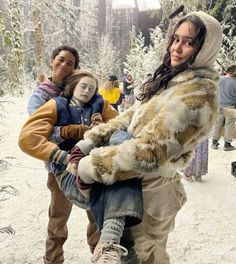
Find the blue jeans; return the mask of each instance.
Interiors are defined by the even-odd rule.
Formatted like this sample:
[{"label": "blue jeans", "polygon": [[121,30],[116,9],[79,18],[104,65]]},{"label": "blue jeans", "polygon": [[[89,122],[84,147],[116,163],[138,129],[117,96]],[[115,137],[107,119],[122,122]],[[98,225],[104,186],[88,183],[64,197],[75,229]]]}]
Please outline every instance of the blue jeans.
[{"label": "blue jeans", "polygon": [[62,181],[61,184],[60,188],[61,188],[65,195],[72,203],[81,208],[87,210],[90,208],[90,203],[89,201],[90,199],[83,196],[78,188],[75,184],[76,180],[76,176],[70,173],[65,170],[66,175],[65,176]]},{"label": "blue jeans", "polygon": [[[139,224],[141,222],[143,214],[143,207],[142,184],[141,179],[133,178],[133,179],[122,181],[116,182],[111,185],[106,185],[96,182],[93,186],[91,190],[90,201],[90,208],[95,218],[99,230],[101,230],[103,226],[104,221],[109,218],[117,217],[121,216],[125,216],[125,229],[123,235],[121,239],[121,245],[127,248],[134,246],[134,241],[129,227]],[[128,139],[132,138],[132,134],[125,131],[118,130],[114,132],[109,141],[109,145],[117,145]]]}]

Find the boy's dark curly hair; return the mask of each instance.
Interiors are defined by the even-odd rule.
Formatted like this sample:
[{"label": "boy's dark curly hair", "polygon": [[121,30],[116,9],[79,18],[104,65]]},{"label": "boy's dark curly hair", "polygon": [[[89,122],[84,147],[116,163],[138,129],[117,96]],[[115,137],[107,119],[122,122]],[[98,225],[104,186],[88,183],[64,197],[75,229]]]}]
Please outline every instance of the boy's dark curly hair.
[{"label": "boy's dark curly hair", "polygon": [[54,60],[57,55],[62,51],[68,51],[74,55],[75,59],[75,64],[74,69],[80,68],[79,64],[80,62],[79,54],[77,50],[75,48],[68,45],[62,45],[53,50],[51,57],[52,60]]}]

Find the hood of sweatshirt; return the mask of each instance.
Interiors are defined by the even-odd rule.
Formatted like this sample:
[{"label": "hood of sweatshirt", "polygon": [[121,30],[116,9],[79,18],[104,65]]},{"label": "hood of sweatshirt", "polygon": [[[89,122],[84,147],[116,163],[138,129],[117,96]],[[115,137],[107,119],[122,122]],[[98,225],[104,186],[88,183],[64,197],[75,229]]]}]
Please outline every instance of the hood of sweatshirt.
[{"label": "hood of sweatshirt", "polygon": [[64,89],[65,86],[64,83],[59,84],[57,85],[54,83],[49,79],[39,85],[39,88],[47,92],[51,97],[55,97],[60,95],[60,94]]},{"label": "hood of sweatshirt", "polygon": [[200,18],[204,24],[206,28],[206,36],[202,47],[194,62],[191,66],[191,68],[195,68],[208,67],[212,66],[216,60],[219,51],[222,43],[222,36],[223,38],[222,29],[220,23],[213,17],[202,11],[196,11],[188,14],[187,16],[192,15],[194,15]]}]

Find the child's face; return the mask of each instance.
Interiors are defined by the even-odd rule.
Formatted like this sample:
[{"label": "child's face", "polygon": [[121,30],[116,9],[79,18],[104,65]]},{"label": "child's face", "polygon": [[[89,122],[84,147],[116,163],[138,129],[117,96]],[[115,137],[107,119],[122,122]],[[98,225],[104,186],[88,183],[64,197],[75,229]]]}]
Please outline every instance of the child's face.
[{"label": "child's face", "polygon": [[87,77],[82,77],[76,86],[73,93],[73,98],[80,102],[80,103],[84,104],[89,102],[95,93],[96,89],[96,82],[93,78],[89,77],[85,76]]},{"label": "child's face", "polygon": [[194,40],[197,34],[195,26],[190,22],[183,22],[178,28],[175,33],[174,36],[174,40],[170,47],[171,67],[175,67],[184,63],[193,55],[195,51]]},{"label": "child's face", "polygon": [[66,50],[62,50],[51,62],[52,72],[52,81],[55,83],[60,83],[69,75],[73,72],[75,64],[75,59],[74,55],[70,52]]}]

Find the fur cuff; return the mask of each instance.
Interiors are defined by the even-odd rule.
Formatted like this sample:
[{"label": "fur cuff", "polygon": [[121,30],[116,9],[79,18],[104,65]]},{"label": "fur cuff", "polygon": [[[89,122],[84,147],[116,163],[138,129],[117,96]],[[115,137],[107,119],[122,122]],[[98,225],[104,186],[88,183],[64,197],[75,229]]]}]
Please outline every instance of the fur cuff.
[{"label": "fur cuff", "polygon": [[87,156],[83,158],[82,158],[79,163],[78,168],[78,174],[80,177],[80,178],[84,183],[91,184],[95,182],[95,178],[94,180],[96,174],[91,161],[91,156]]}]

